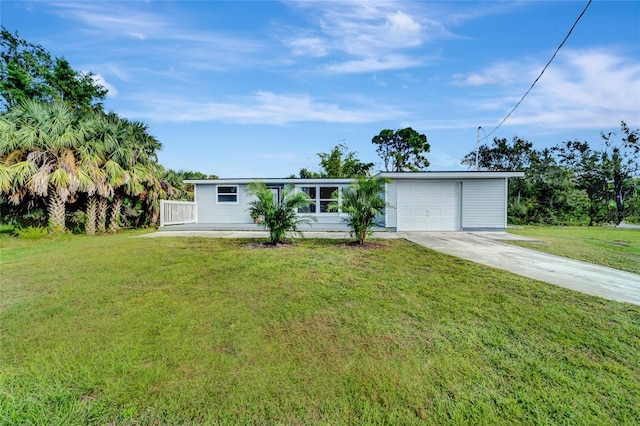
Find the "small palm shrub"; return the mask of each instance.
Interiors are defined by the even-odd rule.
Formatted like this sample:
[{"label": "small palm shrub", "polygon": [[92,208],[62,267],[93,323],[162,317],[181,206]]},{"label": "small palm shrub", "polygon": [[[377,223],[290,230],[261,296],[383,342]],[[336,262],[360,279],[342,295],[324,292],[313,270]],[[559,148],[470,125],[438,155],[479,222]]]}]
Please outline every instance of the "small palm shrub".
[{"label": "small palm shrub", "polygon": [[301,216],[297,215],[297,209],[308,205],[311,201],[307,194],[294,190],[293,185],[289,185],[282,189],[281,200],[276,200],[272,191],[263,182],[251,182],[248,187],[248,193],[257,198],[249,203],[250,207],[248,210],[251,216],[258,219],[258,225],[269,231],[269,243],[273,245],[284,242],[287,233],[300,234],[298,227],[300,224],[309,223],[316,220],[315,217]]},{"label": "small palm shrub", "polygon": [[[342,189],[341,194],[341,204],[334,202],[329,205],[329,209],[333,211],[340,211],[348,216],[343,219],[347,224],[351,231],[351,235],[355,237],[358,244],[364,244],[366,238],[370,235],[376,217],[384,213],[384,210],[388,205],[383,196],[385,184],[389,182],[389,179],[381,177],[361,177],[356,180],[348,187]],[[333,198],[338,198],[337,195]]]},{"label": "small palm shrub", "polygon": [[18,228],[14,231],[17,236],[22,239],[29,240],[36,240],[50,236],[47,228],[41,227],[36,227],[30,226],[25,228]]}]

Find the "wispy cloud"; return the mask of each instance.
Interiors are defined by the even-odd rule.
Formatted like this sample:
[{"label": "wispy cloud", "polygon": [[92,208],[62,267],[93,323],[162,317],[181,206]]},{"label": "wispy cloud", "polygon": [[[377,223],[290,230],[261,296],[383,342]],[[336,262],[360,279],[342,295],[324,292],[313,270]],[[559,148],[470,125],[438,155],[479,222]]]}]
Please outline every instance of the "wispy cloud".
[{"label": "wispy cloud", "polygon": [[[546,128],[607,128],[623,119],[633,125],[640,125],[640,63],[637,58],[629,57],[609,49],[599,49],[577,50],[565,49],[550,66],[524,101],[507,121],[505,125],[527,125]],[[495,95],[490,96],[484,95],[481,101],[475,103],[483,110],[505,115],[517,102],[542,69],[543,63],[527,60],[520,63],[508,62],[497,64],[480,71],[452,77],[452,84],[459,86],[493,86]]]},{"label": "wispy cloud", "polygon": [[421,65],[421,61],[406,55],[391,55],[384,57],[370,57],[342,62],[330,63],[323,68],[327,71],[337,73],[355,73],[372,72],[394,70],[408,68]]},{"label": "wispy cloud", "polygon": [[56,2],[50,4],[56,14],[63,18],[72,20],[82,23],[88,31],[99,32],[105,35],[112,35],[125,36],[140,40],[163,33],[169,26],[169,22],[164,18],[156,14],[145,12],[132,7],[125,7],[122,3],[112,2],[107,3],[97,2]]},{"label": "wispy cloud", "polygon": [[[312,28],[299,29],[287,28],[287,35],[283,40],[295,56],[327,57],[329,63],[322,67],[325,71],[351,73],[370,72],[410,68],[423,64],[425,57],[410,57],[406,52],[423,45],[426,41],[446,35],[448,31],[440,22],[422,13],[416,5],[406,2],[327,1],[323,2],[300,2],[292,3],[305,12],[314,11],[318,16]],[[336,59],[345,55],[347,59]]]},{"label": "wispy cloud", "polygon": [[[188,23],[192,17],[169,15],[149,5],[130,2],[58,2],[49,5],[53,13],[80,24],[85,32],[90,33],[95,38],[110,42],[115,40],[126,39],[141,43],[138,47],[146,57],[171,58],[173,63],[180,63],[202,69],[226,70],[239,67],[247,67],[263,59],[259,53],[266,50],[264,42],[253,38],[219,32],[191,28]],[[153,8],[154,12],[146,11]],[[110,47],[111,52],[116,51]]]},{"label": "wispy cloud", "polygon": [[333,102],[329,102],[304,94],[278,94],[271,92],[256,92],[246,97],[233,99],[227,102],[212,102],[196,101],[178,96],[158,95],[145,95],[142,99],[154,99],[153,103],[145,103],[136,111],[124,111],[123,115],[162,122],[186,122],[215,121],[235,123],[281,125],[297,122],[352,123],[369,123],[391,118],[406,116],[406,112],[391,107],[379,106],[372,107],[370,103],[352,106],[342,106]]},{"label": "wispy cloud", "polygon": [[115,86],[111,84],[104,79],[104,77],[99,74],[94,74],[92,77],[95,83],[96,83],[104,88],[108,90],[107,96],[110,97],[114,97],[118,96],[118,91]]},{"label": "wispy cloud", "polygon": [[452,76],[450,85],[461,87],[493,85],[509,85],[520,80],[523,71],[527,77],[532,73],[529,71],[539,65],[526,60],[497,63],[479,72],[474,72],[466,74],[457,73]]}]

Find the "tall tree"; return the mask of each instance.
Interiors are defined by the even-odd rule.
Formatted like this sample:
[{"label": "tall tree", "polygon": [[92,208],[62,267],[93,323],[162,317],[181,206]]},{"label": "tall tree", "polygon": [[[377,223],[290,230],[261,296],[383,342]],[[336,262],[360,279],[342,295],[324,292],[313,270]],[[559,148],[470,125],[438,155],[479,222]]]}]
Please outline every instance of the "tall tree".
[{"label": "tall tree", "polygon": [[[492,171],[524,171],[525,177],[510,179],[509,188],[508,213],[510,220],[521,223],[538,222],[557,224],[565,223],[580,224],[584,222],[589,202],[582,188],[578,188],[572,180],[573,172],[557,162],[553,150],[545,149],[540,151],[533,149],[533,144],[515,135],[510,143],[507,139],[494,138],[492,145],[483,144],[478,149],[478,169]],[[471,151],[460,162],[470,168],[476,169],[476,151]]]},{"label": "tall tree", "polygon": [[566,141],[553,148],[559,159],[559,163],[573,171],[573,180],[578,188],[584,190],[587,194],[589,201],[589,206],[588,213],[590,226],[597,223],[610,221],[609,210],[609,202],[611,196],[606,169],[606,165],[610,160],[605,152],[592,149],[587,141]]},{"label": "tall tree", "polygon": [[616,142],[613,137],[616,133],[610,132],[606,134],[602,132],[601,136],[604,141],[606,149],[610,154],[610,165],[612,178],[614,187],[614,197],[616,205],[616,224],[620,224],[624,218],[625,214],[625,200],[626,196],[631,196],[635,187],[633,183],[633,179],[640,168],[640,129],[631,130],[623,120],[620,125],[622,134],[621,142]]},{"label": "tall tree", "polygon": [[26,101],[20,106],[13,109],[0,119],[0,160],[3,170],[2,174],[9,184],[0,184],[3,191],[14,204],[18,204],[28,195],[46,198],[49,223],[53,231],[60,232],[65,231],[66,207],[67,203],[74,200],[78,192],[85,190],[93,185],[91,178],[81,166],[83,160],[76,147],[84,142],[85,131],[77,117],[66,105],[59,103],[41,103],[33,101]]},{"label": "tall tree", "polygon": [[397,130],[384,129],[376,136],[372,138],[372,143],[377,146],[376,151],[382,160],[386,171],[396,172],[407,171],[419,171],[424,170],[429,166],[429,162],[425,155],[431,150],[426,135],[419,133],[410,127]]},{"label": "tall tree", "polygon": [[[531,157],[534,152],[532,143],[515,135],[510,144],[506,138],[494,138],[492,145],[482,144],[478,149],[478,169],[492,171],[521,171],[529,168],[531,161]],[[472,168],[476,166],[476,152],[472,151],[465,155],[461,163],[467,167]]]},{"label": "tall tree", "polygon": [[357,157],[357,153],[353,151],[349,151],[347,146],[343,144],[338,144],[328,153],[318,153],[317,155],[320,159],[320,163],[321,171],[317,172],[311,171],[305,168],[301,169],[299,173],[299,178],[354,178],[369,175],[374,167],[374,163],[364,163]]},{"label": "tall tree", "polygon": [[319,153],[320,164],[325,173],[323,177],[334,178],[355,178],[361,176],[365,176],[369,174],[374,166],[374,163],[365,163],[359,160],[356,153],[348,150],[347,146],[343,144],[339,144],[334,147],[330,153]]},{"label": "tall tree", "polygon": [[57,101],[63,102],[71,108],[85,111],[102,109],[102,103],[108,91],[95,81],[95,74],[88,72],[81,72],[74,70],[66,59],[51,56],[42,46],[30,43],[18,37],[18,33],[12,33],[3,26],[0,30],[0,89],[1,105],[7,110],[27,100],[33,100],[50,102]]},{"label": "tall tree", "polygon": [[[574,141],[566,141],[554,148],[561,163],[573,169],[576,185],[587,192],[590,202],[589,216],[591,225],[595,223],[612,221],[618,224],[625,218],[625,198],[633,195],[635,188],[633,184],[633,178],[640,168],[639,160],[640,146],[640,130],[631,130],[624,121],[620,124],[622,136],[619,142],[614,139],[615,133],[600,133],[605,145],[603,149],[592,148],[588,142]],[[609,208],[610,202],[615,204],[615,211],[611,212]]]},{"label": "tall tree", "polygon": [[184,180],[206,179],[216,179],[219,177],[213,174],[209,175],[197,171],[168,169],[164,173],[163,178],[172,186],[176,189],[178,195],[176,196],[176,200],[193,201],[194,197],[194,188],[193,184],[188,184],[184,183]]}]

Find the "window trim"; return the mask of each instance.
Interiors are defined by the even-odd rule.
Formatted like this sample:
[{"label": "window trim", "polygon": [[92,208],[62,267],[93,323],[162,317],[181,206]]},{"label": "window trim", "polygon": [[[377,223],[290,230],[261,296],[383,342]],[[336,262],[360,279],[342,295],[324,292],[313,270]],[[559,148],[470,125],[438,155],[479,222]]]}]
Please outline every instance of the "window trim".
[{"label": "window trim", "polygon": [[[239,185],[216,185],[216,204],[239,204]],[[228,193],[222,193],[222,194],[219,192],[220,188],[230,188],[232,187],[236,188],[235,189],[235,193],[234,194]],[[221,196],[222,195],[226,196],[235,195],[235,201],[221,201],[219,197]]]},{"label": "window trim", "polygon": [[[300,212],[298,208],[297,212],[298,214],[302,215],[319,216],[317,215],[330,216],[336,216],[342,213],[341,207],[342,199],[342,189],[345,185],[335,184],[306,184],[297,186],[297,191],[304,192],[301,188],[315,188],[316,197],[310,200],[314,202],[315,212]],[[325,212],[321,211],[320,202],[323,201],[334,201],[334,200],[338,202],[338,210],[334,212]],[[320,198],[321,188],[336,188],[338,195],[338,199],[328,198]]]}]

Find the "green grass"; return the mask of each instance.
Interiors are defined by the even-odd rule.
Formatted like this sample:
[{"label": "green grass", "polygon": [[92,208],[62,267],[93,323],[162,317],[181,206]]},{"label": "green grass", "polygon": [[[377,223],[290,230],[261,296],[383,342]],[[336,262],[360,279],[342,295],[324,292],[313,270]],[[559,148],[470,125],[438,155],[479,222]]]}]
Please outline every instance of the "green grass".
[{"label": "green grass", "polygon": [[640,307],[592,297],[460,260],[400,240],[384,241],[378,249],[362,249],[327,240],[305,240],[294,245],[271,249],[262,248],[253,241],[188,238],[133,238],[128,233],[105,237],[69,237],[25,242],[11,238],[0,238],[1,273],[0,322],[0,424],[516,424],[633,424],[640,416]]},{"label": "green grass", "polygon": [[575,227],[527,226],[527,227],[508,230],[511,233],[536,239],[540,242],[508,241],[513,244],[553,254],[640,274],[640,229],[628,229],[605,227]]}]

